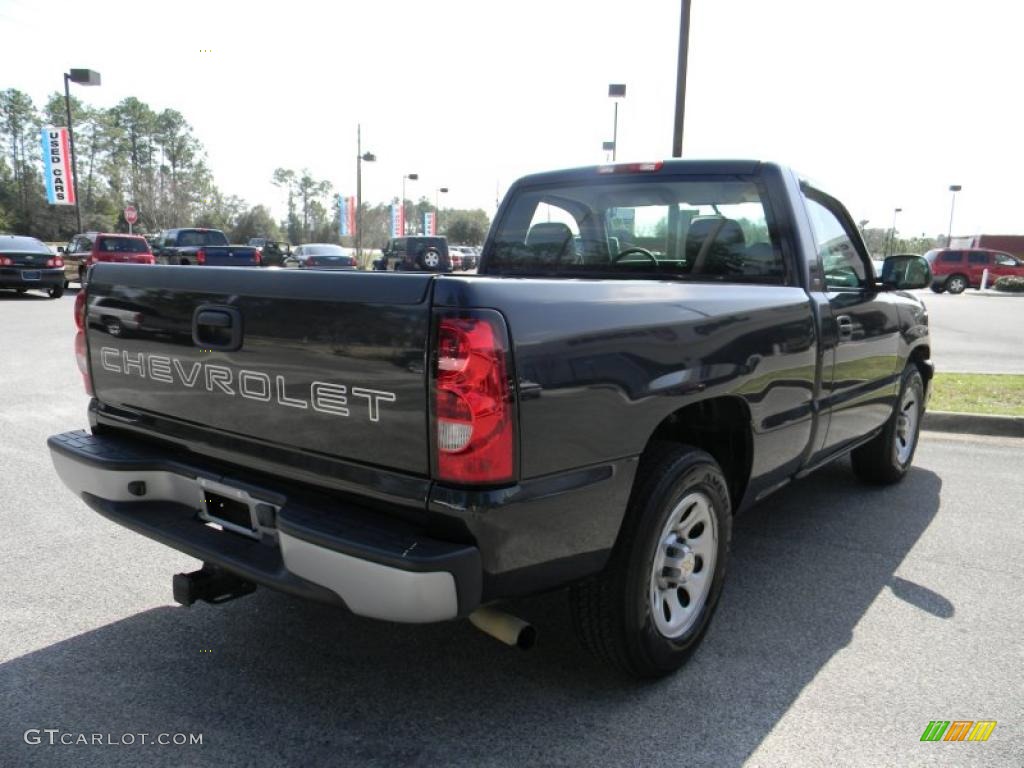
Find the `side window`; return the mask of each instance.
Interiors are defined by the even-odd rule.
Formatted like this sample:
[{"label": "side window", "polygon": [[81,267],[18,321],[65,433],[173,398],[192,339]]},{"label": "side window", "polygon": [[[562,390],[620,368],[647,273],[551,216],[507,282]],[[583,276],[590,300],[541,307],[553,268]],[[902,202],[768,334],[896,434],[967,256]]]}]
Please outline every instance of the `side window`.
[{"label": "side window", "polygon": [[962,260],[962,253],[958,251],[944,252],[940,258],[940,262],[953,263],[960,263]]},{"label": "side window", "polygon": [[824,205],[805,196],[805,201],[814,236],[825,274],[826,287],[830,290],[857,289],[866,287],[868,271],[864,260],[857,250],[853,239],[838,216]]},{"label": "side window", "polygon": [[985,265],[989,264],[989,252],[968,252],[968,264],[974,264]]},{"label": "side window", "polygon": [[1001,253],[995,253],[995,263],[1000,266],[1018,266],[1019,262],[1013,257],[1007,254]]},{"label": "side window", "polygon": [[77,250],[77,252],[83,253],[87,253],[91,252],[92,248],[92,241],[87,237],[84,236],[79,239]]}]

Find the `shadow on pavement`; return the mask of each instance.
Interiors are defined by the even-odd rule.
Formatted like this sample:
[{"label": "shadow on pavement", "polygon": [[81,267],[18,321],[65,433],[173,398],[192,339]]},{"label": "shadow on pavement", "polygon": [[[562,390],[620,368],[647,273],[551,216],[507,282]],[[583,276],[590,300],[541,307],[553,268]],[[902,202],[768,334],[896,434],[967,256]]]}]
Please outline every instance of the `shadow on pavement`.
[{"label": "shadow on pavement", "polygon": [[[512,608],[539,627],[538,647],[529,653],[506,648],[462,622],[428,626],[397,626],[365,620],[265,591],[221,607],[156,608],[0,665],[0,750],[19,764],[176,765],[180,764],[509,765],[738,765],[752,753],[816,674],[850,640],[855,626],[884,588],[933,615],[950,617],[954,608],[945,598],[893,574],[938,511],[941,482],[934,473],[916,468],[899,487],[878,490],[858,485],[844,461],[778,493],[737,520],[730,574],[718,616],[703,645],[687,667],[670,679],[646,685],[623,679],[585,656],[572,636],[564,592],[521,601]],[[25,746],[21,736],[27,728],[58,728],[77,733],[202,732],[203,746]]]}]

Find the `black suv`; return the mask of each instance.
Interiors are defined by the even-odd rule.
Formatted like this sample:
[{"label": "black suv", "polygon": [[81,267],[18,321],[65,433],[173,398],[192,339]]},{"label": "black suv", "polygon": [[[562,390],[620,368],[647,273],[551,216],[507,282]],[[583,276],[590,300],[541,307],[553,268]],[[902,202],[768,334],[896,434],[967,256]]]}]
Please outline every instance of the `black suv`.
[{"label": "black suv", "polygon": [[373,270],[386,271],[390,268],[395,271],[420,271],[451,272],[452,268],[447,241],[445,237],[423,236],[409,236],[390,239],[382,250],[383,257],[373,261]]}]

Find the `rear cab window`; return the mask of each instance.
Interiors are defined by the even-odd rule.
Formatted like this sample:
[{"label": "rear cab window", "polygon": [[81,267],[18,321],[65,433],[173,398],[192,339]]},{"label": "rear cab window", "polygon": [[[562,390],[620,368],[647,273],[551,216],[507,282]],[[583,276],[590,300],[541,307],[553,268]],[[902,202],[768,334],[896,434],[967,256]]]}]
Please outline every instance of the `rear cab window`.
[{"label": "rear cab window", "polygon": [[786,279],[785,262],[771,223],[770,209],[757,178],[728,174],[705,176],[637,173],[610,176],[594,180],[526,186],[516,192],[496,224],[486,273],[553,276],[589,276],[783,284]]},{"label": "rear cab window", "polygon": [[148,244],[144,239],[127,236],[99,236],[96,241],[96,250],[101,253],[149,253],[150,249]]},{"label": "rear cab window", "polygon": [[228,245],[228,241],[222,232],[215,230],[180,230],[177,235],[177,245],[181,247],[204,246],[217,246]]}]

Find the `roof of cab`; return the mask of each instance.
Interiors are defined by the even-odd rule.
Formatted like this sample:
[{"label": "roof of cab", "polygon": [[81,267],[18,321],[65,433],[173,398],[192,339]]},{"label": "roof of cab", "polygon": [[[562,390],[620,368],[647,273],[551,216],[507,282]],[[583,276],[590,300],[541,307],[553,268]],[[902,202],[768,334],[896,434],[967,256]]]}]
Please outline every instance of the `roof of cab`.
[{"label": "roof of cab", "polygon": [[[656,170],[636,170],[635,175],[660,174],[727,175],[750,175],[758,173],[764,165],[773,165],[762,161],[737,159],[690,160],[668,159],[661,162],[661,167]],[[625,162],[563,169],[530,174],[519,179],[516,184],[529,184],[589,180],[604,175],[619,175],[630,174],[628,167],[648,165],[648,162]],[[615,174],[609,172],[610,167],[621,169]]]}]

